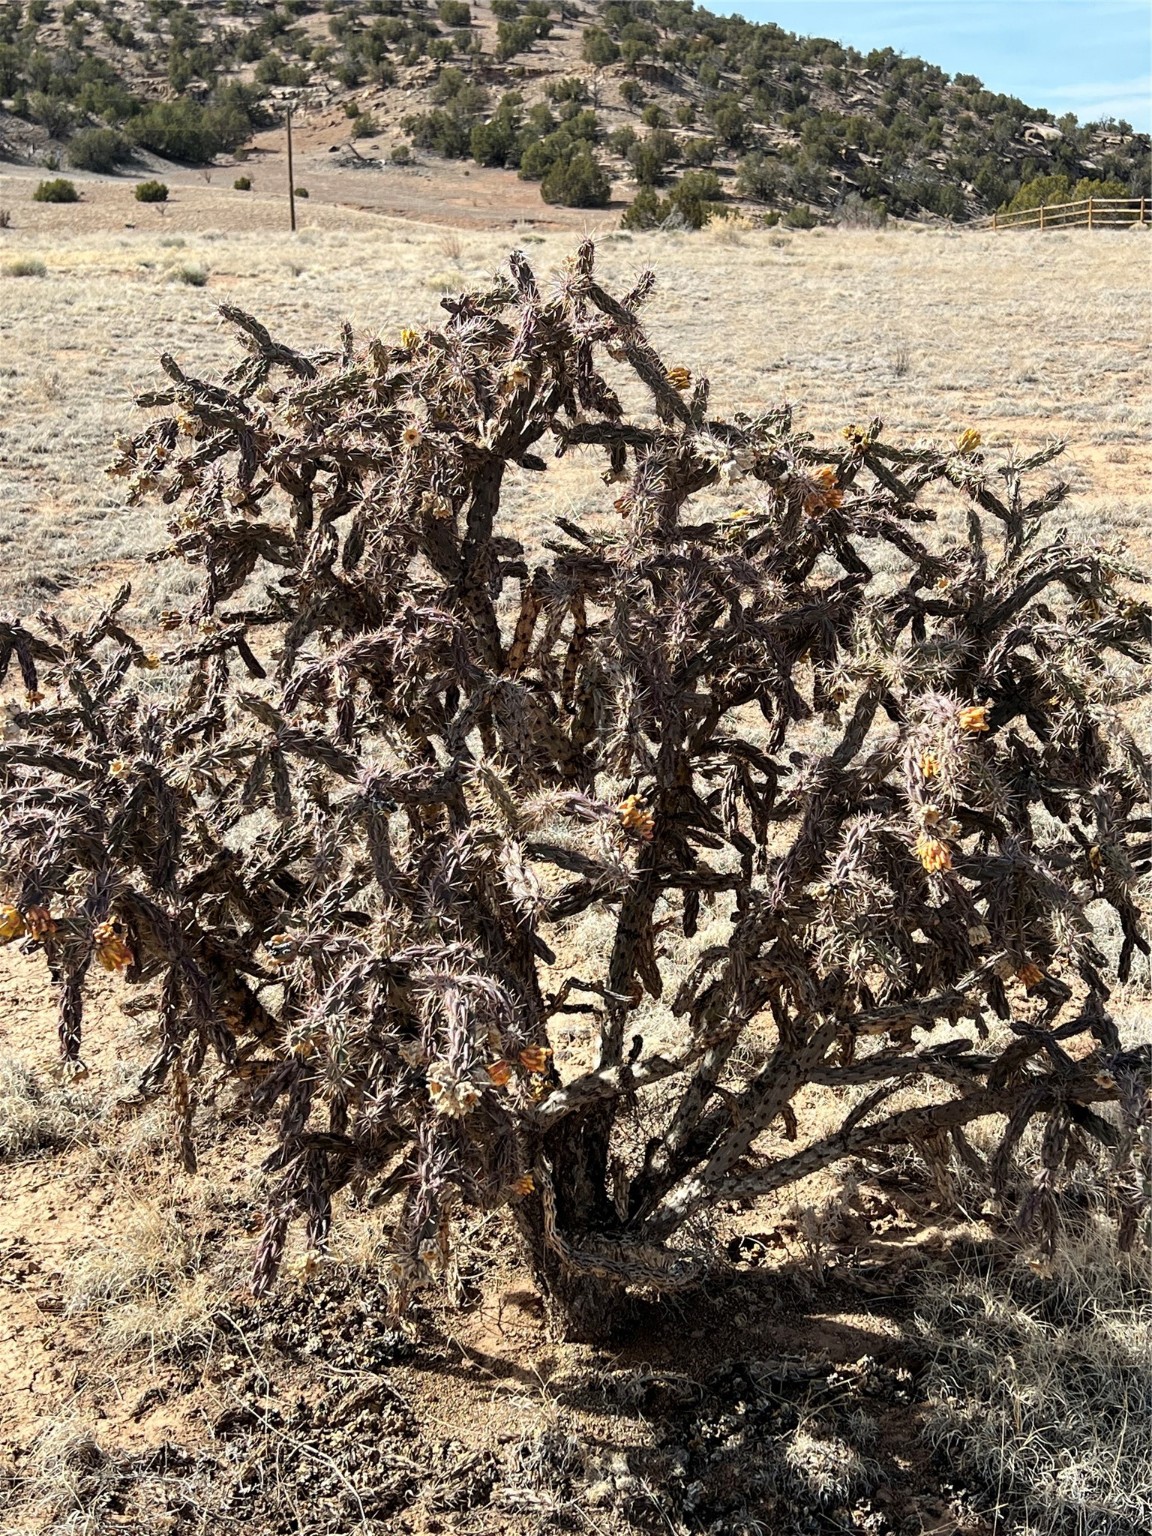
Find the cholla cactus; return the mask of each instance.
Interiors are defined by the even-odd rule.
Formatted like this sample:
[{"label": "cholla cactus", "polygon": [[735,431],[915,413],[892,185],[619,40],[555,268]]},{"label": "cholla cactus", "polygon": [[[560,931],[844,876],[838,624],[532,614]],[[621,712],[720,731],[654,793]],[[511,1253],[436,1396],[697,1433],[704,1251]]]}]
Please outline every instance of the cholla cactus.
[{"label": "cholla cactus", "polygon": [[[876,420],[822,449],[784,411],[716,420],[705,380],[659,359],[637,318],[652,278],[617,300],[596,282],[591,244],[546,288],[517,254],[493,289],[445,300],[446,325],[305,358],[229,307],[247,351],[221,383],[200,382],[164,358],[171,386],[142,400],[160,414],[122,449],[114,471],[173,508],[169,557],[203,572],[197,603],[164,618],[165,650],[123,625],[127,590],[86,630],[11,621],[0,627],[0,659],[17,661],[24,695],[0,752],[0,937],[42,952],[59,986],[63,1056],[79,1061],[84,983],[93,961],[152,991],[160,1043],[141,1092],[172,1086],[181,1156],[192,1165],[193,1081],[212,1057],[237,1077],[253,1111],[279,1115],[255,1284],[270,1283],[293,1218],[323,1246],[338,1190],[371,1191],[389,1222],[398,1297],[449,1272],[460,1213],[510,1204],[560,1326],[591,1336],[609,1327],[629,1286],[663,1290],[697,1281],[709,1256],[676,1243],[715,1202],[765,1194],[850,1155],[948,1138],[973,1169],[1003,1185],[1028,1122],[1046,1117],[1043,1181],[1027,1210],[1052,1221],[1060,1168],[1093,1136],[1138,1158],[1144,1099],[1106,1008],[1110,978],[1146,948],[1135,894],[1149,857],[1148,767],[1116,716],[1128,666],[1149,660],[1150,609],[1118,594],[1114,558],[1039,532],[1064,487],[1026,499],[1023,479],[1059,449],[990,467],[971,428],[947,449],[893,449]],[[544,471],[540,440],[605,457],[609,533],[562,520],[547,563],[532,571],[500,505],[507,466]],[[829,1135],[805,1139],[793,1101],[808,1083],[839,1089],[844,1121]],[[608,356],[650,392],[652,413],[630,418],[601,370]],[[931,499],[967,509],[965,538],[925,543]],[[1000,1151],[986,1167],[962,1128],[991,1114],[1008,1117]],[[1139,1213],[1140,1182],[1123,1169],[1113,1183],[1129,1229]],[[1115,964],[1092,923],[1109,907],[1121,932]]]}]

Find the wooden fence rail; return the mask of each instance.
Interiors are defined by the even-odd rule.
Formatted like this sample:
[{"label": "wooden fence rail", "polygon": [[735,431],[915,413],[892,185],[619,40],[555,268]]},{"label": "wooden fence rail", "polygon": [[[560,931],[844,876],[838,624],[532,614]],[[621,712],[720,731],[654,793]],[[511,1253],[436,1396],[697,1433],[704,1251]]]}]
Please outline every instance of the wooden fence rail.
[{"label": "wooden fence rail", "polygon": [[1010,212],[995,213],[981,221],[980,227],[995,229],[1049,229],[1074,227],[1099,228],[1126,228],[1147,223],[1152,212],[1152,198],[1090,198],[1072,202]]}]

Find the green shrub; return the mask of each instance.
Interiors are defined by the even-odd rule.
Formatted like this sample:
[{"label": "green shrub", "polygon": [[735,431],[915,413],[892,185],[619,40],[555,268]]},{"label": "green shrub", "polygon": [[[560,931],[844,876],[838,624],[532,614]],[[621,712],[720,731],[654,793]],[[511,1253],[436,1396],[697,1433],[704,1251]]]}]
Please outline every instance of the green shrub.
[{"label": "green shrub", "polygon": [[637,107],[646,99],[644,90],[639,81],[628,77],[621,84],[620,91],[621,97],[628,106]]},{"label": "green shrub", "polygon": [[47,270],[45,264],[41,259],[32,257],[19,257],[6,262],[2,269],[4,275],[10,277],[46,277]]},{"label": "green shrub", "polygon": [[634,129],[627,124],[611,132],[607,141],[609,149],[615,154],[627,157],[633,145],[638,142],[638,135]]},{"label": "green shrub", "polygon": [[358,113],[352,121],[350,131],[353,139],[372,137],[378,132],[378,127],[373,117],[367,113]]},{"label": "green shrub", "polygon": [[541,185],[541,197],[547,203],[580,208],[602,207],[607,205],[611,191],[611,183],[606,173],[588,147],[582,145],[566,159],[556,161],[544,176]]},{"label": "green shrub", "polygon": [[243,175],[234,179],[233,190],[246,191],[252,190],[252,180],[248,175]]},{"label": "green shrub", "polygon": [[129,120],[125,128],[132,142],[168,159],[198,164],[208,163],[219,153],[233,149],[247,138],[252,131],[254,106],[251,97],[240,90],[221,91],[211,104],[203,104],[186,98],[152,103]]},{"label": "green shrub", "polygon": [[628,152],[628,158],[634,179],[641,185],[653,186],[662,184],[666,179],[666,168],[677,147],[674,138],[664,130],[657,129],[644,138],[636,141]]},{"label": "green shrub", "polygon": [[698,137],[682,141],[679,147],[682,160],[687,165],[693,167],[710,167],[715,159],[716,145],[715,141],[706,137]]},{"label": "green shrub", "polygon": [[154,179],[137,184],[134,193],[135,200],[142,203],[162,203],[167,201],[169,196],[169,187],[164,183]]},{"label": "green shrub", "polygon": [[404,166],[410,164],[412,160],[411,148],[407,143],[401,142],[393,145],[389,151],[389,160],[393,165]]},{"label": "green shrub", "polygon": [[699,229],[710,221],[715,211],[715,205],[723,193],[718,177],[712,171],[692,171],[685,174],[669,191],[667,197],[661,198],[651,186],[644,186],[622,218],[622,228],[630,230],[648,230],[669,225],[681,228]]},{"label": "green shrub", "polygon": [[784,226],[792,229],[807,230],[814,228],[818,221],[811,209],[804,205],[797,205],[789,210],[783,220]]},{"label": "green shrub", "polygon": [[445,26],[452,28],[466,28],[471,26],[472,19],[470,6],[462,0],[439,0],[437,7],[437,13],[440,20]]},{"label": "green shrub", "polygon": [[1034,177],[1022,184],[1014,196],[1000,211],[1011,212],[1024,211],[1086,199],[1090,197],[1109,198],[1123,198],[1128,196],[1128,188],[1118,180],[1082,178],[1074,184],[1063,172]]},{"label": "green shrub", "polygon": [[64,178],[41,181],[33,193],[33,200],[44,203],[74,203],[79,201],[79,194],[73,182]]},{"label": "green shrub", "polygon": [[582,57],[584,61],[597,67],[604,67],[618,61],[620,54],[619,47],[610,35],[600,27],[590,27],[583,33],[582,46]]},{"label": "green shrub", "polygon": [[736,185],[739,195],[764,202],[771,202],[780,195],[782,182],[780,164],[776,158],[760,152],[754,152],[744,156],[739,165]]},{"label": "green shrub", "polygon": [[581,105],[589,103],[592,97],[586,82],[577,77],[567,76],[551,82],[545,88],[545,95],[549,100],[557,103],[564,102],[574,102]]},{"label": "green shrub", "polygon": [[303,186],[298,186],[294,188],[294,196],[298,199],[308,199],[309,195],[309,192],[307,188]]},{"label": "green shrub", "polygon": [[627,230],[647,230],[658,228],[670,214],[671,208],[667,200],[662,200],[652,187],[646,186],[640,189],[632,203],[622,216],[621,227]]},{"label": "green shrub", "polygon": [[83,130],[73,136],[67,147],[66,156],[69,164],[79,170],[95,173],[109,173],[130,158],[132,153],[131,145],[123,134],[111,128],[92,128]]}]

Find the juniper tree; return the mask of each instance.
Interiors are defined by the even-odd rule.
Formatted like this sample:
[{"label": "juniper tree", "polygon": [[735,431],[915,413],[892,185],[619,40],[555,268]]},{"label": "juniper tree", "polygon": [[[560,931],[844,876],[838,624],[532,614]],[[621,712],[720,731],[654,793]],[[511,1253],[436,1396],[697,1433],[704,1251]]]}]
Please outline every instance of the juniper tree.
[{"label": "juniper tree", "polygon": [[[277,1128],[253,1284],[270,1285],[294,1218],[322,1249],[340,1190],[380,1205],[400,1301],[449,1270],[469,1213],[509,1206],[558,1327],[585,1338],[610,1329],[630,1292],[691,1286],[710,1262],[701,1215],[718,1202],[763,1196],[842,1159],[911,1143],[938,1159],[949,1151],[1007,1195],[1014,1150],[1032,1120],[1043,1121],[1041,1175],[1024,1204],[1053,1230],[1059,1174],[1095,1137],[1109,1147],[1112,1197],[1130,1238],[1141,1210],[1138,1064],[1106,1011],[1110,985],[1146,947],[1136,895],[1149,861],[1148,765],[1116,713],[1149,655],[1150,608],[1127,597],[1116,558],[1043,531],[1066,488],[1023,489],[1060,446],[991,466],[973,429],[947,449],[889,446],[877,420],[822,448],[782,409],[724,420],[710,414],[708,383],[660,360],[638,320],[652,276],[618,299],[598,283],[590,244],[546,287],[517,253],[490,289],[444,300],[445,324],[306,357],[226,305],[244,350],[220,382],[201,381],[164,356],[167,386],[140,399],[155,414],[114,465],[131,492],[172,507],[171,542],[150,559],[184,561],[200,574],[199,596],[158,641],[127,627],[128,589],[84,629],[45,615],[0,627],[0,659],[20,674],[0,758],[0,872],[8,898],[1,935],[42,953],[59,988],[61,1051],[78,1064],[85,983],[94,961],[143,989],[159,1042],[139,1092],[170,1090],[180,1157],[194,1168],[197,1079],[212,1061]],[[585,526],[560,516],[543,562],[531,567],[501,500],[509,466],[541,474],[552,451],[602,455],[608,517]],[[807,1084],[834,1090],[841,1123],[816,1137],[793,1106]],[[967,507],[965,533],[949,542],[932,525],[950,499]],[[964,1127],[1003,1116],[998,1151],[986,1159]],[[625,411],[619,380],[651,405]]]}]

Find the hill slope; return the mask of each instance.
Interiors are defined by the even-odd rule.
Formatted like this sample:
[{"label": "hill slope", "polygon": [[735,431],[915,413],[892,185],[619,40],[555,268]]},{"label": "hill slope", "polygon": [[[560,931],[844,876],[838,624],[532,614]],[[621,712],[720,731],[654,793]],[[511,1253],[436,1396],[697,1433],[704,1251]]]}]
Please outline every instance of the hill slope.
[{"label": "hill slope", "polygon": [[884,49],[864,55],[833,42],[695,9],[689,0],[572,3],[568,0],[342,0],[28,0],[0,5],[0,158],[109,170],[138,150],[198,164],[243,145],[293,98],[309,108],[344,107],[350,162],[419,153],[472,159],[540,182],[545,200],[600,207],[613,195],[671,184],[686,171],[697,195],[787,212],[794,209],[864,218],[932,216],[961,220],[992,210],[1038,174],[1108,180],[1135,196],[1147,189],[1150,141],[1124,124],[1081,124],[984,89],[980,81]]}]

